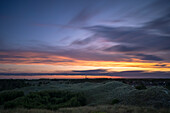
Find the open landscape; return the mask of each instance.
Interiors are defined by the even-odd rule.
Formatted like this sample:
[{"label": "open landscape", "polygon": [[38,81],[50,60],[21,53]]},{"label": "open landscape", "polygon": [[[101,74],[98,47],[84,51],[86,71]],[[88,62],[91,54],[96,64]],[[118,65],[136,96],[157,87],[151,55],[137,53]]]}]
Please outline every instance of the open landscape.
[{"label": "open landscape", "polygon": [[[170,84],[170,80],[168,79],[107,79],[40,79],[38,80],[0,80],[6,87],[1,87],[0,96],[1,108],[0,112],[5,113],[9,113],[13,112],[15,113],[19,112],[26,113],[67,113],[81,113],[79,112],[86,113],[170,113],[170,92],[169,88]],[[14,87],[10,86],[12,83],[18,85]]]},{"label": "open landscape", "polygon": [[0,0],[0,113],[170,113],[170,0]]}]

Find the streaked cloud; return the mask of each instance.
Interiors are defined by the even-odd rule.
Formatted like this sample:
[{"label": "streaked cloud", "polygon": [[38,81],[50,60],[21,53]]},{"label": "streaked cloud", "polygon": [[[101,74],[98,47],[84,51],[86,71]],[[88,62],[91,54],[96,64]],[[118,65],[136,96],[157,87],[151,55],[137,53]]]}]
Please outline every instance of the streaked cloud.
[{"label": "streaked cloud", "polygon": [[[170,12],[169,14],[170,6],[170,0],[130,0],[126,1],[116,0],[76,0],[70,1],[66,0],[49,2],[50,1],[43,1],[38,0],[34,2],[30,1],[25,2],[16,0],[17,1],[10,1],[0,1],[0,24],[1,22],[0,30],[0,66],[1,64],[0,72],[23,72],[29,68],[29,72],[37,72],[30,66],[38,66],[38,72],[44,69],[42,66],[49,67],[50,72],[54,73],[55,69],[53,67],[61,69],[61,66],[65,66],[71,74],[85,74],[85,73],[103,76],[112,74],[117,77],[129,77],[142,76],[152,77],[155,73],[155,77],[162,76],[168,76],[170,69]],[[20,66],[24,67],[23,71],[19,71]],[[82,70],[76,69],[79,65]],[[73,65],[73,69],[69,67]],[[92,67],[92,71],[88,69]],[[50,68],[52,64],[53,69]],[[23,66],[24,65],[29,66],[27,67]],[[63,75],[65,73],[59,73]]]},{"label": "streaked cloud", "polygon": [[39,76],[41,78],[46,78],[46,76],[52,76],[49,78],[59,78],[63,75],[67,77],[68,76],[73,76],[73,78],[76,78],[76,75],[79,79],[79,76],[83,76],[80,78],[84,78],[85,74],[88,78],[88,76],[93,76],[94,78],[97,77],[107,76],[109,78],[110,76],[110,78],[114,77],[117,78],[115,77],[126,78],[161,78],[159,77],[164,78],[169,78],[169,74],[170,74],[169,72],[153,72],[137,71],[130,71],[114,72],[108,72],[105,70],[88,70],[84,71],[77,71],[57,73],[0,73],[0,76],[11,76],[15,77],[19,76],[23,76],[24,79],[24,76],[31,76],[29,77],[35,76]]}]

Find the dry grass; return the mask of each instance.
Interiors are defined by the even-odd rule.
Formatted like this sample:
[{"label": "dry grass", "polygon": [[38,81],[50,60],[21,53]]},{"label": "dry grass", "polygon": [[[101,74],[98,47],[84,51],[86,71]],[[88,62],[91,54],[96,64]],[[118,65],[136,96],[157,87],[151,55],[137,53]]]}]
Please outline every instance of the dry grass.
[{"label": "dry grass", "polygon": [[39,109],[21,109],[5,110],[0,110],[0,113],[170,113],[170,109],[160,109],[145,107],[126,106],[120,105],[113,105],[115,106],[108,105],[104,105],[102,106],[93,106],[95,107],[89,106],[80,107],[70,108],[62,108],[56,111],[45,110]]}]

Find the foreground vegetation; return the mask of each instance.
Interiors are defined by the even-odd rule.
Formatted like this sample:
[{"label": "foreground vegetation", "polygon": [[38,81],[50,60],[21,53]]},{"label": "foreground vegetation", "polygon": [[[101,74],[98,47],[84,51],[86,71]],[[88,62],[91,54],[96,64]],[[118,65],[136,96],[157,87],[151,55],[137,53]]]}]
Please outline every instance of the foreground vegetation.
[{"label": "foreground vegetation", "polygon": [[62,108],[55,111],[50,110],[38,109],[14,109],[4,110],[0,110],[0,113],[170,113],[170,110],[163,108],[165,109],[160,109],[145,107],[128,106],[120,105],[106,105],[104,106],[96,106],[92,107],[88,106],[72,108]]},{"label": "foreground vegetation", "polygon": [[24,96],[23,92],[21,91],[12,91],[4,92],[0,93],[0,99],[2,100],[1,103],[4,107],[4,109],[19,108],[25,108],[29,109],[33,108],[44,109],[48,109],[55,110],[62,107],[73,107],[82,106],[86,104],[86,100],[83,94],[81,93],[76,93],[65,91],[52,91],[48,90],[50,91],[31,92],[27,95]]},{"label": "foreground vegetation", "polygon": [[[164,84],[168,85],[169,81],[161,83],[159,81],[154,83],[162,84],[159,86],[155,86],[145,85],[151,82],[147,82],[135,83],[136,81],[131,85],[131,83],[127,84],[123,83],[124,82],[106,80],[106,81],[102,80],[102,81],[97,80],[91,81],[93,80],[87,80],[93,82],[80,82],[80,80],[45,80],[41,79],[43,80],[39,80],[25,81],[21,80],[23,84],[30,84],[28,85],[23,85],[23,87],[17,87],[11,90],[6,90],[0,91],[0,113],[59,113],[169,113],[170,101],[170,90],[165,87]],[[6,84],[11,84],[10,82]]]},{"label": "foreground vegetation", "polygon": [[24,96],[24,92],[22,91],[7,91],[0,93],[0,105],[4,104],[6,102],[16,99],[16,98]]}]

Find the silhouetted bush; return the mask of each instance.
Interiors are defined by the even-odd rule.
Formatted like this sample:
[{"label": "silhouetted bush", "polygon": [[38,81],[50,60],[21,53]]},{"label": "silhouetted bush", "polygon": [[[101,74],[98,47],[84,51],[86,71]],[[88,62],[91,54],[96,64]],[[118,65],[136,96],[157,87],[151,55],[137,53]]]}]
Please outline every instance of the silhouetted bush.
[{"label": "silhouetted bush", "polygon": [[47,109],[57,109],[63,107],[71,107],[82,106],[86,104],[86,100],[83,94],[81,93],[77,93],[62,91],[42,91],[40,92],[32,92],[30,93],[26,96],[19,98],[16,99],[5,103],[4,107],[5,109],[10,108],[15,108],[19,107],[26,108],[30,108]]},{"label": "silhouetted bush", "polygon": [[142,90],[147,89],[146,86],[142,85],[138,85],[134,87],[137,88],[135,89]]},{"label": "silhouetted bush", "polygon": [[11,79],[3,80],[4,79],[0,80],[0,91],[13,89],[18,88],[29,86],[31,86],[31,84],[26,82],[26,80],[15,80]]},{"label": "silhouetted bush", "polygon": [[0,95],[0,104],[2,104],[8,101],[10,101],[16,99],[16,98],[24,96],[24,92],[22,91],[4,91],[6,92],[1,92]]},{"label": "silhouetted bush", "polygon": [[17,107],[17,104],[13,102],[6,102],[4,106],[4,109],[11,108],[12,109]]},{"label": "silhouetted bush", "polygon": [[111,103],[112,105],[116,104],[120,102],[118,99],[113,99]]},{"label": "silhouetted bush", "polygon": [[165,87],[166,88],[170,90],[170,83],[169,81]]}]

